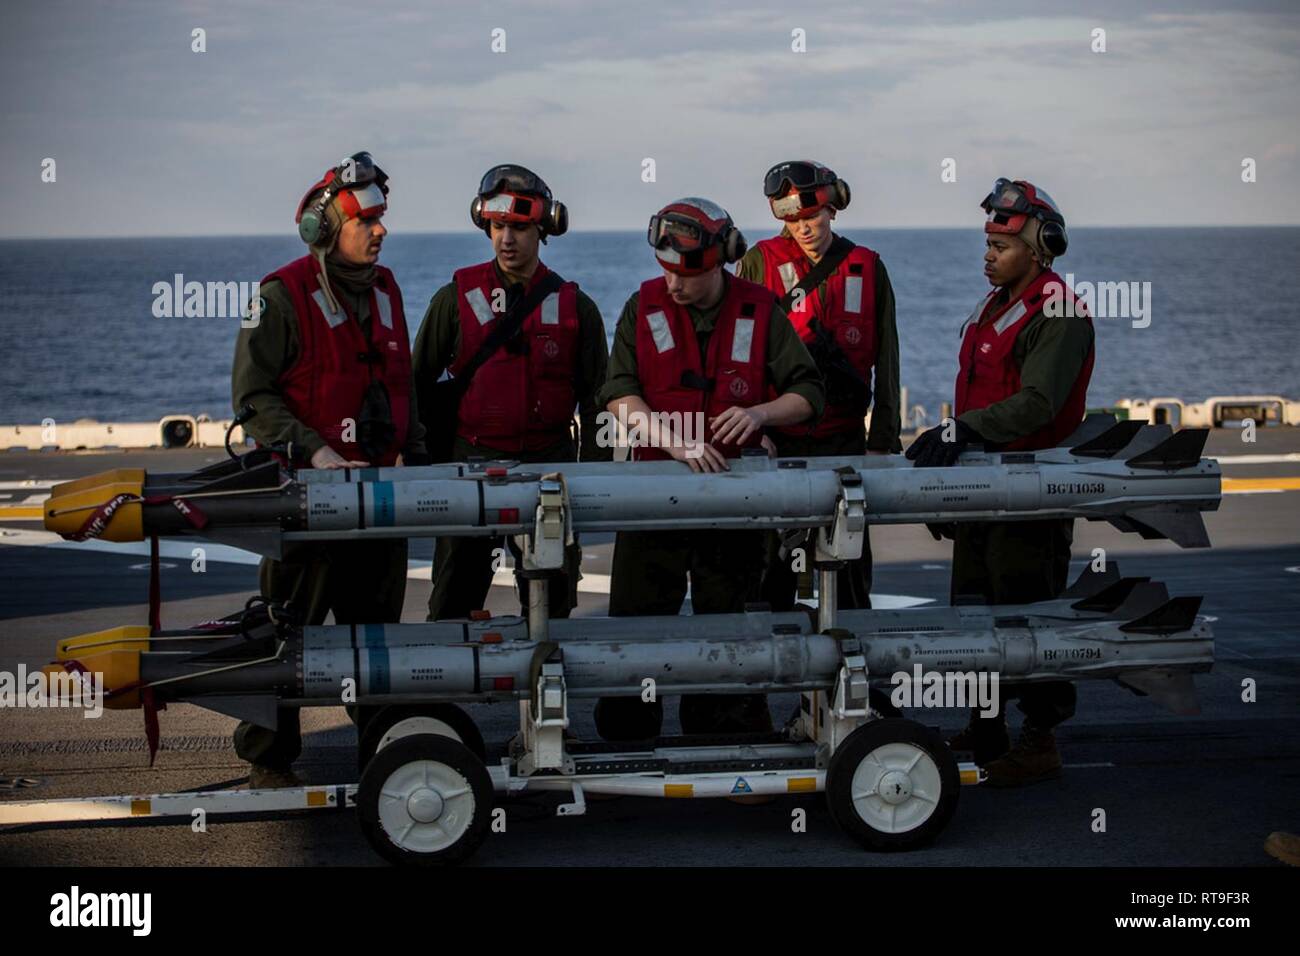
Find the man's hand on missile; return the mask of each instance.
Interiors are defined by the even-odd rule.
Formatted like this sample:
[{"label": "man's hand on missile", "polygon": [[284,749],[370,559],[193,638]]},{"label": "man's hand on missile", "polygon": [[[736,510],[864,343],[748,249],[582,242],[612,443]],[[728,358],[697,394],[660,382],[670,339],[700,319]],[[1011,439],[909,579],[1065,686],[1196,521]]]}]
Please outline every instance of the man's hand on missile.
[{"label": "man's hand on missile", "polygon": [[315,468],[330,469],[360,467],[369,467],[369,463],[361,460],[349,460],[344,458],[327,445],[316,451],[311,457],[311,466]]},{"label": "man's hand on missile", "polygon": [[695,473],[718,473],[730,470],[725,456],[710,444],[697,441],[687,442],[677,439],[670,442],[668,447],[663,448],[673,459],[687,464]]},{"label": "man's hand on missile", "polygon": [[922,433],[907,450],[905,457],[914,462],[915,467],[951,467],[969,444],[982,443],[983,439],[975,430],[961,421],[949,419],[937,426]]},{"label": "man's hand on missile", "polygon": [[760,407],[747,407],[731,406],[710,421],[710,425],[715,440],[721,443],[742,445],[763,428],[767,417]]}]

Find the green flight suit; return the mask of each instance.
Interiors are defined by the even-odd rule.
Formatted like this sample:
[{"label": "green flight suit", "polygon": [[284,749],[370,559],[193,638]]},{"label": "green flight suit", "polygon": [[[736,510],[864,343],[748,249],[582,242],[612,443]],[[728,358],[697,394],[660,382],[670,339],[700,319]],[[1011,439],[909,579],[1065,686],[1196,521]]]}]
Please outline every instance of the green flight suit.
[{"label": "green flight suit", "polygon": [[[1023,603],[1055,599],[1067,586],[1073,530],[1072,519],[1022,522],[960,523],[955,526],[951,589],[952,600],[974,597],[990,604]],[[1013,359],[1020,369],[1021,387],[1015,395],[981,409],[964,412],[958,417],[990,443],[1003,444],[1033,433],[1049,424],[1061,410],[1094,345],[1094,330],[1085,318],[1070,316],[1049,317],[1039,312],[1021,330],[1013,347]],[[1000,685],[1001,700],[1018,698],[1018,708],[1038,729],[1047,730],[1074,715],[1077,692],[1070,681]]]},{"label": "green flight suit", "polygon": [[[611,579],[610,616],[674,615],[680,612],[689,581],[692,607],[695,614],[737,613],[759,598],[764,560],[765,531],[636,531],[617,534]],[[778,395],[792,392],[804,396],[818,417],[824,408],[824,391],[818,370],[783,310],[774,306],[767,341],[767,374]],[[705,695],[683,695],[679,712],[684,733],[726,733],[770,730],[772,726],[765,694]],[[623,308],[616,328],[607,382],[599,394],[602,405],[630,395],[643,395],[637,370],[636,331],[639,293],[634,293]],[[597,705],[597,725],[605,739],[633,739],[656,736],[661,719],[662,701],[644,705],[639,697],[603,697]],[[725,299],[709,309],[686,308],[696,331],[701,356],[707,354],[707,344]]]},{"label": "green flight suit", "polygon": [[[579,289],[577,300],[579,336],[575,384],[580,422],[580,441],[569,437],[544,450],[532,453],[497,449],[456,437],[452,459],[463,462],[473,457],[538,462],[551,462],[612,460],[612,448],[598,447],[596,416],[601,410],[594,397],[606,377],[608,351],[603,320],[594,301]],[[484,607],[491,585],[497,559],[503,557],[510,544],[500,537],[436,539],[428,620],[460,618]],[[424,399],[420,408],[421,421],[433,421],[434,415],[453,414],[451,410],[432,407],[433,385],[454,360],[460,348],[460,303],[454,281],[440,288],[430,301],[413,348],[413,375]],[[548,577],[549,612],[552,618],[566,618],[577,602],[577,586],[580,578],[581,548],[576,541],[565,550],[564,570]],[[505,289],[507,309],[525,289],[524,284],[496,268]],[[526,583],[518,578],[522,606],[526,606]],[[521,433],[528,423],[518,422]]]},{"label": "green flight suit", "polygon": [[[874,311],[877,338],[876,359],[872,372],[871,425],[869,436],[862,420],[849,430],[821,438],[772,432],[779,457],[862,456],[869,450],[895,454],[901,450],[899,349],[893,289],[883,262],[877,258],[874,279],[875,298]],[[775,611],[790,611],[794,606],[801,581],[810,589],[812,565],[806,562],[804,572],[795,572],[790,554],[782,554],[781,536],[774,532],[766,535],[766,561],[761,596]],[[837,573],[838,607],[845,609],[865,609],[871,607],[872,561],[868,528],[865,534],[861,558],[848,562]],[[741,277],[766,285],[765,263],[761,249],[751,248],[740,261],[737,271]],[[818,301],[826,302],[826,281],[817,287]],[[802,545],[806,561],[811,561],[811,542]],[[789,236],[788,229],[782,228],[782,235]]]},{"label": "green flight suit", "polygon": [[[264,558],[259,565],[260,594],[273,602],[289,604],[307,625],[321,625],[332,610],[336,623],[395,623],[400,620],[406,584],[407,542],[403,539],[354,542],[297,543],[287,546],[280,561]],[[274,281],[258,290],[264,304],[257,326],[239,330],[232,370],[232,399],[235,410],[250,402],[258,412],[244,428],[263,446],[291,441],[304,461],[327,444],[321,436],[292,414],[285,402],[278,381],[297,359],[300,346],[294,306],[282,283]],[[268,768],[287,770],[302,751],[298,709],[280,708],[275,731],[247,722],[241,722],[234,735],[236,753],[244,760]],[[370,320],[368,293],[334,280],[335,294],[343,297],[365,330]],[[409,424],[403,454],[424,454],[423,429],[418,420],[416,396],[412,390]]]}]

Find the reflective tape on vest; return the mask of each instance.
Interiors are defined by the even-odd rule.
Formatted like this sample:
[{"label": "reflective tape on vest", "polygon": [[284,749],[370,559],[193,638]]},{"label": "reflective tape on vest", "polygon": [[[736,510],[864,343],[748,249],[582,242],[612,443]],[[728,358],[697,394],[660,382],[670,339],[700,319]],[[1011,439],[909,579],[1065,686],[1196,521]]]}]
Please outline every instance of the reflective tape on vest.
[{"label": "reflective tape on vest", "polygon": [[485,325],[492,321],[494,317],[492,310],[488,303],[485,295],[480,288],[472,288],[466,294],[466,298],[480,325]]},{"label": "reflective tape on vest", "polygon": [[391,299],[387,293],[377,288],[374,289],[379,320],[384,327],[389,329],[393,329],[392,310]]},{"label": "reflective tape on vest", "polygon": [[747,363],[750,361],[755,320],[751,318],[737,318],[734,323],[734,330],[731,354],[731,361]]},{"label": "reflective tape on vest", "polygon": [[847,276],[844,283],[844,311],[851,313],[862,313],[862,287],[863,281],[860,276]]},{"label": "reflective tape on vest", "polygon": [[798,277],[796,269],[792,262],[784,262],[779,265],[778,271],[786,293],[788,293],[798,284]]},{"label": "reflective tape on vest", "polygon": [[675,344],[670,326],[664,312],[659,311],[647,314],[647,319],[657,351],[661,354],[674,348]]},{"label": "reflective tape on vest", "polygon": [[994,323],[994,329],[997,334],[1002,334],[1006,329],[1024,316],[1027,311],[1023,301],[1019,301],[1013,306],[1007,312]]},{"label": "reflective tape on vest", "polygon": [[559,325],[559,299],[557,293],[552,293],[545,298],[541,305],[541,315],[540,320],[542,325]]},{"label": "reflective tape on vest", "polygon": [[313,300],[324,316],[330,328],[336,328],[346,320],[347,316],[341,309],[336,312],[331,310],[329,302],[322,289],[315,289],[311,294]]},{"label": "reflective tape on vest", "polygon": [[973,323],[977,323],[982,316],[988,305],[997,293],[996,289],[982,298],[976,308],[962,325],[959,333],[959,337],[964,337],[967,327]]}]

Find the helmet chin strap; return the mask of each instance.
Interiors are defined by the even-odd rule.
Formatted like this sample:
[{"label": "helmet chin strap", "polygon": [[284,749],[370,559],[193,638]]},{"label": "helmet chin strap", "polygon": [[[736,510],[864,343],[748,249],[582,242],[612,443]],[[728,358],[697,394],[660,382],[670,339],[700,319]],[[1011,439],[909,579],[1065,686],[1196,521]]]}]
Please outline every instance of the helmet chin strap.
[{"label": "helmet chin strap", "polygon": [[343,310],[331,290],[326,262],[327,250],[322,247],[313,247],[313,253],[320,267],[320,273],[317,279],[333,314],[338,314]]}]

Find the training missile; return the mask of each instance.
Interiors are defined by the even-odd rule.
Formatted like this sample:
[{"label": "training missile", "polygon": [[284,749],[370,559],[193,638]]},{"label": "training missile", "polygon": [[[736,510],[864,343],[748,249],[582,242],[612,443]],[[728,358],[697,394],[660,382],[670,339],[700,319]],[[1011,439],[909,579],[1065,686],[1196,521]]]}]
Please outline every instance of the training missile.
[{"label": "training missile", "polygon": [[843,611],[836,629],[818,634],[811,616],[802,612],[664,617],[581,618],[551,622],[546,641],[533,640],[522,617],[417,624],[298,626],[274,619],[271,609],[259,606],[233,618],[192,629],[150,634],[148,627],[118,628],[61,641],[51,672],[102,673],[109,707],[139,707],[146,687],[157,701],[184,701],[273,727],[278,706],[339,705],[350,687],[355,704],[482,702],[529,699],[542,661],[561,661],[568,692],[575,697],[640,695],[651,680],[658,695],[809,690],[830,687],[845,660],[860,655],[870,679],[888,679],[898,674],[997,674],[1000,680],[1114,679],[1179,713],[1195,712],[1195,694],[1190,675],[1213,665],[1213,640],[1208,624],[1196,618],[1200,598],[1169,598],[1164,586],[1146,579],[1103,579],[1090,585],[1081,581],[1060,600],[1031,605],[941,607],[887,611]]},{"label": "training missile", "polygon": [[66,536],[132,541],[155,535],[195,535],[276,557],[286,542],[390,537],[512,535],[532,533],[547,495],[564,500],[567,525],[575,531],[828,528],[848,494],[857,494],[867,524],[1083,518],[1106,521],[1147,538],[1167,538],[1184,547],[1209,546],[1200,512],[1218,509],[1221,476],[1216,461],[1200,458],[1207,432],[1121,422],[1099,432],[1096,423],[1078,444],[1036,452],[966,451],[954,467],[918,469],[900,455],[794,459],[740,458],[723,474],[698,474],[676,461],[621,463],[472,463],[414,468],[285,471],[273,460],[245,468],[229,463],[189,475],[148,476],[141,470],[124,469],[55,486],[45,507],[45,527]]}]

